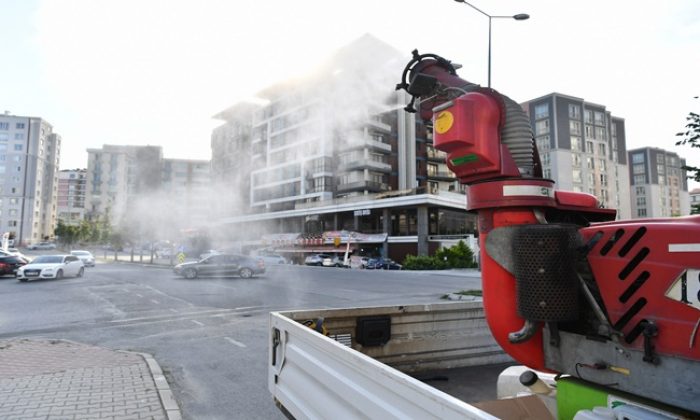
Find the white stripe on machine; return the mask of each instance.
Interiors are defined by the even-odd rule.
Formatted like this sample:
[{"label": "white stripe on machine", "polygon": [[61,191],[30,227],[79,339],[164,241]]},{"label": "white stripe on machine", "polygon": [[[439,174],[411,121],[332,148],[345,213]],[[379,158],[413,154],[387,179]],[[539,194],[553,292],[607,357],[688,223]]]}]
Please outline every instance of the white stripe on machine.
[{"label": "white stripe on machine", "polygon": [[527,196],[550,197],[554,197],[554,189],[550,187],[543,186],[529,185],[507,185],[503,187],[503,196]]},{"label": "white stripe on machine", "polygon": [[687,243],[683,244],[668,244],[668,252],[700,252],[700,243]]}]

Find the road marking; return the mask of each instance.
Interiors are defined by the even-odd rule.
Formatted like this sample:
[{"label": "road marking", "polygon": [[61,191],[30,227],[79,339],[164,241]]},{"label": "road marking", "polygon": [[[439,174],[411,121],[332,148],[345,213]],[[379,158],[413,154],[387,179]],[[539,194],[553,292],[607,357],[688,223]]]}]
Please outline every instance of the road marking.
[{"label": "road marking", "polygon": [[177,309],[169,308],[170,311],[174,313],[179,313],[179,311],[175,310]]},{"label": "road marking", "polygon": [[159,301],[152,299],[150,301],[155,304],[159,304]]},{"label": "road marking", "polygon": [[248,347],[244,344],[233,339],[229,337],[222,337],[231,343],[241,348],[245,348]]},{"label": "road marking", "polygon": [[196,324],[200,326],[204,326],[204,324],[196,320],[190,320],[191,322]]},{"label": "road marking", "polygon": [[143,295],[136,293],[136,296],[140,298],[143,298]]}]

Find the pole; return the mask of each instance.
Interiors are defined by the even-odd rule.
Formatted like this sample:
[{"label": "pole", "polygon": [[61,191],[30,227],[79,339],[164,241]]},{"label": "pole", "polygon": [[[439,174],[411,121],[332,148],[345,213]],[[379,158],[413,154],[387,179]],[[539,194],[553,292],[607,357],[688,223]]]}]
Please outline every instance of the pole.
[{"label": "pole", "polygon": [[488,86],[490,89],[491,85],[491,47],[492,29],[491,31],[492,17],[488,16],[489,20],[489,24],[488,29],[489,27],[488,44]]}]

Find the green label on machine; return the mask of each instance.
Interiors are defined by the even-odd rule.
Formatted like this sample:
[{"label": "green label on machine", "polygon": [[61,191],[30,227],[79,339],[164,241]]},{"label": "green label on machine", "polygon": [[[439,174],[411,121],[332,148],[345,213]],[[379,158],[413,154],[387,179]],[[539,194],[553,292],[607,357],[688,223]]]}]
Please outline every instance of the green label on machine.
[{"label": "green label on machine", "polygon": [[451,161],[452,165],[457,166],[477,161],[478,159],[477,155],[473,154],[467,154],[469,155],[459,156],[461,157],[452,158]]}]

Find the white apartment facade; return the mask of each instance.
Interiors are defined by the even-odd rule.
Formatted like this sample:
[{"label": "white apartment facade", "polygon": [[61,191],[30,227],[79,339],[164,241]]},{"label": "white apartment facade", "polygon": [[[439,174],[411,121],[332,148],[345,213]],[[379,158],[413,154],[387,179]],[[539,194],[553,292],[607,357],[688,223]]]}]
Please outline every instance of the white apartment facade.
[{"label": "white apartment facade", "polygon": [[630,166],[632,212],[634,218],[669,217],[690,215],[690,201],[686,171],[681,168],[685,165],[685,160],[681,158],[675,153],[657,148],[646,147],[628,151]]},{"label": "white apartment facade", "polygon": [[53,131],[53,126],[41,118],[10,115],[7,111],[0,116],[0,233],[9,232],[17,244],[27,244],[53,237],[56,224],[57,208],[56,198],[60,157],[61,137]]},{"label": "white apartment facade", "polygon": [[211,165],[209,160],[175,159],[163,159],[161,180],[162,178],[161,192],[173,200],[172,210],[178,213],[179,219],[192,228],[202,226],[210,220],[211,214],[209,204],[220,195],[220,191],[212,187],[211,180]]},{"label": "white apartment facade", "polygon": [[557,92],[522,103],[523,108],[530,116],[542,165],[544,177],[554,180],[556,189],[588,193],[597,197],[603,207],[617,209],[617,219],[629,219],[632,215],[630,200],[630,187],[626,148],[625,126],[624,119],[612,116],[605,106],[584,101],[585,100]]},{"label": "white apartment facade", "polygon": [[102,148],[88,149],[88,161],[86,187],[86,218],[93,220],[100,218],[108,218],[112,224],[116,224],[126,216],[130,201],[140,193],[157,190],[161,184],[162,147],[157,146],[104,145]]},{"label": "white apartment facade", "polygon": [[79,225],[85,218],[85,206],[87,169],[74,169],[72,170],[61,170],[58,175],[57,206],[58,218],[64,225]]}]

